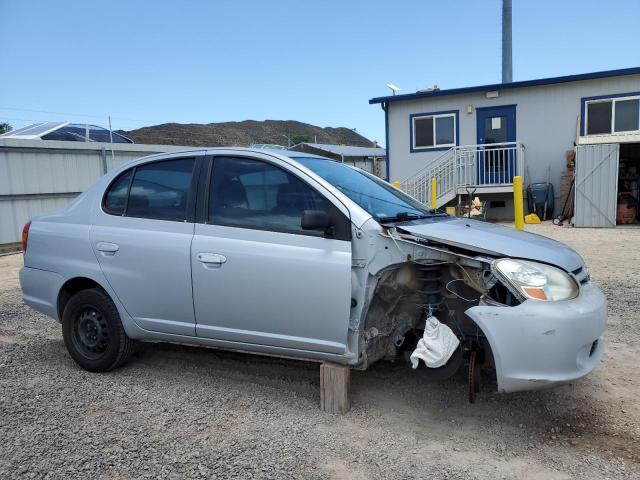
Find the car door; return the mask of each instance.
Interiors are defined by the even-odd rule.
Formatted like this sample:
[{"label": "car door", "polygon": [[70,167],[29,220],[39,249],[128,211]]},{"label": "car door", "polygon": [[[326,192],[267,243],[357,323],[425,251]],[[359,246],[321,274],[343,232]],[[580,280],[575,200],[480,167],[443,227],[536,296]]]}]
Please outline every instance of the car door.
[{"label": "car door", "polygon": [[[198,336],[239,343],[340,354],[346,351],[351,295],[351,224],[349,218],[327,198],[326,193],[311,185],[279,160],[227,156],[213,158],[209,167],[209,183],[203,222],[196,224],[192,248],[193,292]],[[304,210],[327,210],[336,225],[331,236],[319,231],[306,231],[301,228],[301,217]]]},{"label": "car door", "polygon": [[190,249],[194,231],[194,219],[196,172],[202,157],[193,155],[188,157],[170,158],[142,164],[123,172],[111,183],[93,220],[90,235],[92,245],[105,277],[126,310],[140,327],[152,331],[195,336],[195,319],[192,299]]}]

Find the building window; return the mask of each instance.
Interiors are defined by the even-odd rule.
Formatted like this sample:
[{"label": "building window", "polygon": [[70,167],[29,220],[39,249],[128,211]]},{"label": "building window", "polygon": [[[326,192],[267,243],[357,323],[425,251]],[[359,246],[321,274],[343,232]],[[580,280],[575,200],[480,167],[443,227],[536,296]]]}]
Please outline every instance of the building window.
[{"label": "building window", "polygon": [[615,133],[640,131],[640,97],[618,97],[620,98],[599,99],[586,102],[586,135],[610,134]]},{"label": "building window", "polygon": [[640,99],[629,99],[627,100],[619,100],[614,103],[615,110],[614,121],[614,132],[635,131],[640,130]]},{"label": "building window", "polygon": [[411,124],[412,150],[422,150],[453,147],[457,144],[457,112],[442,112],[431,114],[417,114],[411,116]]}]

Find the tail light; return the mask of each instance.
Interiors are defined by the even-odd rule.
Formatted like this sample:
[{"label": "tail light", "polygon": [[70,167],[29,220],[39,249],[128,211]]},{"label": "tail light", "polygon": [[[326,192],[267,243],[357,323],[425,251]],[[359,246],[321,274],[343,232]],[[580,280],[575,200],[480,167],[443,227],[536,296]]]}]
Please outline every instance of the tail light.
[{"label": "tail light", "polygon": [[22,248],[23,252],[26,252],[28,243],[28,239],[30,227],[32,223],[30,219],[24,226],[23,228],[22,235]]}]

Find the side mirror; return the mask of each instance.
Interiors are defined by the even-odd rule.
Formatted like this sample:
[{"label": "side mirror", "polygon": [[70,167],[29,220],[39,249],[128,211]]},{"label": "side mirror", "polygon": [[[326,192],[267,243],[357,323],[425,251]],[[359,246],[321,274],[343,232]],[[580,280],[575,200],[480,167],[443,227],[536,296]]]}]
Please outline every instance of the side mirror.
[{"label": "side mirror", "polygon": [[303,230],[318,230],[326,232],[332,227],[332,222],[327,212],[323,210],[305,210],[302,215],[301,226]]}]

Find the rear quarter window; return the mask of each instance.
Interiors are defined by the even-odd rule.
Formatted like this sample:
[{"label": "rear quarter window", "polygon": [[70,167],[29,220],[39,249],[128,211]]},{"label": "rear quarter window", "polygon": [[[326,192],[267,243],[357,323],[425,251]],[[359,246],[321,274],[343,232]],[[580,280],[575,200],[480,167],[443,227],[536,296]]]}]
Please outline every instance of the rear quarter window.
[{"label": "rear quarter window", "polygon": [[132,175],[132,170],[129,170],[122,174],[112,183],[105,196],[104,199],[103,207],[106,212],[115,215],[123,215],[125,211],[125,208],[128,191]]}]

